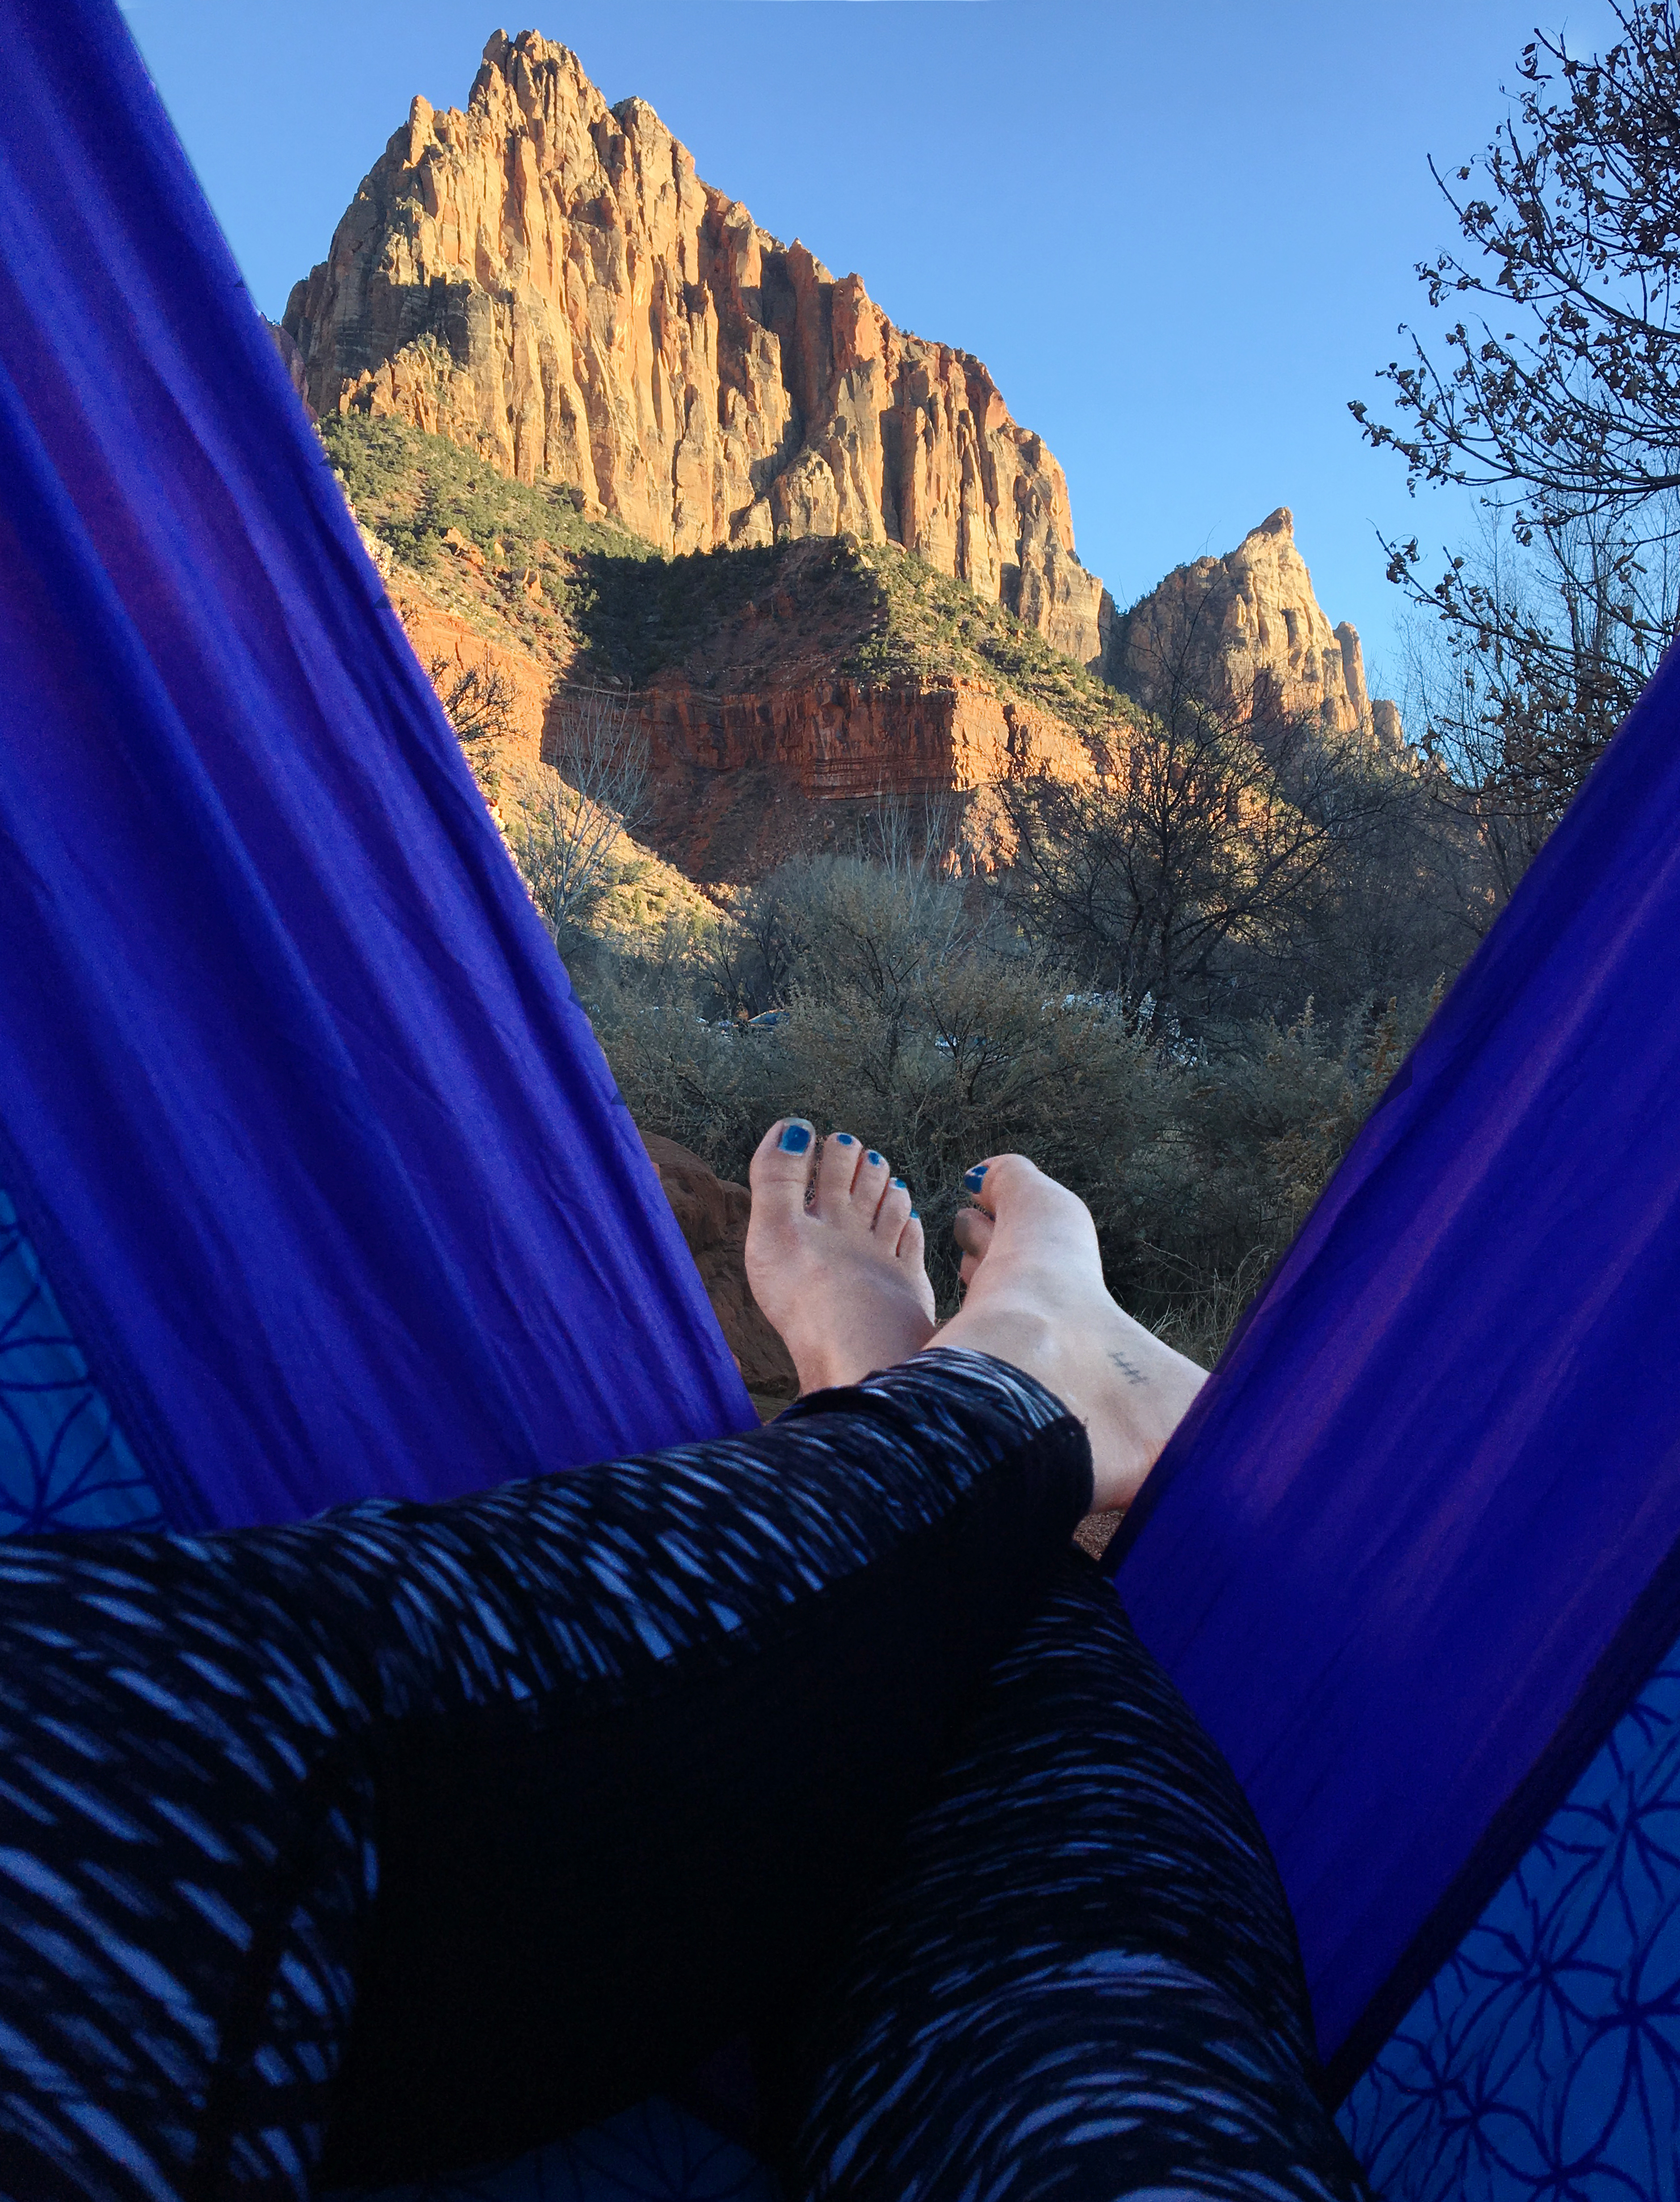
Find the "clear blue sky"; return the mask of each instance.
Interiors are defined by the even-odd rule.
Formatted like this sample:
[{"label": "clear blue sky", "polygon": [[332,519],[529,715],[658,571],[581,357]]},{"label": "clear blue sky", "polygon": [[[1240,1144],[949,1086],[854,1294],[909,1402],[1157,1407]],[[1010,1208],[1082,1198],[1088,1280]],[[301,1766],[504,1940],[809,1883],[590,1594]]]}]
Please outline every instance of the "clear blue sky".
[{"label": "clear blue sky", "polygon": [[[1518,54],[1537,21],[1589,47],[1608,34],[1604,0],[1558,12],[1551,0],[526,0],[537,29],[574,47],[610,102],[640,94],[693,150],[701,175],[740,198],[777,235],[800,238],[839,274],[854,269],[899,324],[984,357],[1017,419],[1042,433],[1068,471],[1081,555],[1126,604],[1182,559],[1226,549],[1279,503],[1288,503],[1324,609],[1359,626],[1375,672],[1397,681],[1396,593],[1386,582],[1374,527],[1441,542],[1465,531],[1458,500],[1408,501],[1394,460],[1361,445],[1346,401],[1379,397],[1373,370],[1396,354],[1396,324],[1426,316],[1411,265],[1453,236],[1426,163],[1455,164],[1481,148],[1503,116]],[[498,0],[125,0],[127,15],[261,306],[277,318],[292,282],[325,254],[335,222],[417,91],[438,106],[463,103]]]}]

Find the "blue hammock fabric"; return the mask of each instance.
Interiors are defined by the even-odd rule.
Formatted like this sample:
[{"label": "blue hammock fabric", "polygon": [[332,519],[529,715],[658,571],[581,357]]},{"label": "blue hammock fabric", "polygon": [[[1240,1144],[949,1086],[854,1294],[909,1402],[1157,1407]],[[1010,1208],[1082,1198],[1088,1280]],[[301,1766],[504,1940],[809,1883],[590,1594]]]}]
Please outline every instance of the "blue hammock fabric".
[{"label": "blue hammock fabric", "polygon": [[1519,890],[1422,1038],[1145,1488],[1116,1575],[1135,1625],[1231,1760],[1272,1843],[1299,1924],[1323,2052],[1339,2093],[1365,2069],[1506,1882],[1680,1632],[1680,662],[1672,651]]},{"label": "blue hammock fabric", "polygon": [[604,1060],[498,837],[115,9],[104,0],[0,0],[9,89],[0,133],[0,1174],[91,1373],[174,1526],[282,1521],[370,1493],[435,1499],[515,1476],[752,1425],[752,1408]]},{"label": "blue hammock fabric", "polygon": [[1349,2093],[1338,2123],[1387,2202],[1593,2202],[1616,2196],[1670,2202],[1680,2193],[1680,1643],[1671,1650],[1537,1841]]}]

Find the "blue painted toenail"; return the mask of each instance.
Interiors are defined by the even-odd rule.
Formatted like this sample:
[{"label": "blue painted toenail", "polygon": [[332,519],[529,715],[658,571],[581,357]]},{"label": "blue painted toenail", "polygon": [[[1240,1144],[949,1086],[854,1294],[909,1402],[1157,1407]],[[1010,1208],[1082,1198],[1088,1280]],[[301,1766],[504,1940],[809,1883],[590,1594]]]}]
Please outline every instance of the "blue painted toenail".
[{"label": "blue painted toenail", "polygon": [[914,1221],[920,1220],[919,1212],[912,1209],[909,1220]]},{"label": "blue painted toenail", "polygon": [[890,1181],[893,1188],[903,1190],[907,1188],[905,1180],[899,1177],[893,1177]]},{"label": "blue painted toenail", "polygon": [[848,1146],[856,1143],[854,1136],[845,1133],[840,1133],[834,1135],[838,1144]]},{"label": "blue painted toenail", "polygon": [[780,1150],[796,1154],[805,1153],[811,1145],[812,1135],[811,1128],[805,1123],[793,1121],[786,1126],[778,1141]]},{"label": "blue painted toenail", "polygon": [[866,1154],[865,1160],[871,1166],[880,1166],[884,1162],[884,1157],[874,1150],[869,1150]]},{"label": "blue painted toenail", "polygon": [[964,1174],[962,1182],[964,1189],[971,1193],[976,1193],[981,1189],[984,1177],[989,1165],[983,1163],[972,1168]]}]

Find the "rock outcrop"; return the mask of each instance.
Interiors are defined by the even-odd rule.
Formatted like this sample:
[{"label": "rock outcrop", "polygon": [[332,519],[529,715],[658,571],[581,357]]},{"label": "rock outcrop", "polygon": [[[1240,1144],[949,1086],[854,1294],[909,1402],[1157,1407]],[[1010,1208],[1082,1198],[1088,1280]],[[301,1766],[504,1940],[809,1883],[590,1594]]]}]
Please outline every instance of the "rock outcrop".
[{"label": "rock outcrop", "polygon": [[704,691],[679,677],[657,681],[643,700],[654,766],[656,845],[675,851],[690,878],[716,883],[753,878],[797,849],[822,845],[822,833],[851,822],[838,814],[904,797],[946,813],[958,850],[970,868],[988,870],[1014,849],[996,793],[998,783],[1040,773],[1080,783],[1096,776],[1091,748],[1060,721],[979,681],[953,678],[867,684],[836,678],[735,695]]},{"label": "rock outcrop", "polygon": [[[893,550],[840,537],[689,563],[604,556],[595,548],[543,546],[544,592],[535,602],[518,580],[528,544],[512,552],[468,498],[438,539],[423,574],[395,554],[423,482],[394,467],[387,448],[376,479],[357,465],[353,441],[375,430],[351,421],[333,425],[332,445],[365,491],[357,520],[418,656],[445,688],[469,674],[497,680],[503,702],[499,732],[473,751],[505,825],[539,764],[563,764],[565,722],[581,692],[618,692],[649,742],[651,814],[637,833],[658,857],[704,889],[753,880],[791,856],[852,845],[884,801],[937,821],[965,868],[993,869],[1014,847],[998,783],[1038,774],[1087,782],[1129,740],[1135,709],[1123,698],[1022,631],[1006,614]],[[632,689],[608,651],[626,635],[651,667]],[[602,603],[614,592],[604,641]]]},{"label": "rock outcrop", "polygon": [[[1091,746],[1055,715],[961,675],[872,683],[809,674],[732,693],[679,672],[663,676],[636,698],[636,712],[649,739],[652,811],[643,831],[652,849],[707,887],[756,878],[789,856],[844,841],[860,815],[883,800],[906,799],[944,814],[964,857],[974,869],[990,869],[1013,846],[995,792],[998,782],[1039,773],[1083,783],[1096,774]],[[442,603],[411,572],[387,570],[391,598],[421,664],[442,684],[469,670],[500,677],[507,700],[504,725],[493,746],[493,763],[510,775],[503,802],[492,806],[499,823],[531,768],[559,757],[558,720],[568,699],[567,662],[541,660],[484,632],[495,622],[480,613],[477,625]]]},{"label": "rock outcrop", "polygon": [[1013,611],[1057,647],[1088,665],[1101,660],[1111,607],[1099,582],[1077,562],[1064,474],[1039,437],[1017,425],[979,360],[896,329],[852,274],[836,280],[800,243],[787,247],[757,227],[746,209],[697,179],[693,157],[639,99],[610,109],[571,52],[533,33],[498,33],[489,42],[466,109],[436,112],[421,97],[357,192],[321,265],[294,289],[283,321],[314,409],[394,414],[457,442],[513,477],[569,484],[584,503],[674,552],[845,532],[897,543]]},{"label": "rock outcrop", "polygon": [[1398,708],[1390,701],[1368,698],[1358,632],[1347,621],[1333,628],[1316,598],[1306,565],[1294,544],[1292,513],[1280,507],[1223,557],[1205,557],[1177,568],[1114,625],[1107,669],[1111,678],[1148,708],[1164,709],[1175,692],[1192,695],[1221,710],[1307,721],[1331,736],[1362,736],[1386,751],[1398,751],[1404,744]]}]

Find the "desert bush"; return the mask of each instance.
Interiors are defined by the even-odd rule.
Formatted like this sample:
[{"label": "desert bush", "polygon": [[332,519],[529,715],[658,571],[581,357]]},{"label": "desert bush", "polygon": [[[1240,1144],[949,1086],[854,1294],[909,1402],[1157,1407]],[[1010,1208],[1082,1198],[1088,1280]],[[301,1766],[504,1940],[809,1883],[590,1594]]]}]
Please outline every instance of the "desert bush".
[{"label": "desert bush", "polygon": [[700,943],[692,924],[672,925],[656,955],[619,963],[590,1004],[621,1089],[638,1122],[699,1151],[722,1174],[741,1180],[763,1127],[784,1113],[807,1116],[824,1132],[846,1127],[881,1150],[910,1185],[927,1228],[930,1268],[942,1312],[955,1306],[957,1258],[950,1233],[964,1169],[990,1153],[1023,1151],[1078,1192],[1093,1210],[1111,1288],[1141,1318],[1195,1358],[1211,1363],[1247,1304],[1287,1247],[1435,1004],[1425,991],[1332,1022],[1307,1010],[1287,1024],[1265,1018],[1187,1036],[1118,997],[1080,993],[1060,969],[1002,923],[996,902],[925,871],[899,874],[856,859],[822,859],[787,869],[775,890],[797,912],[803,946],[778,1024],[758,1032],[715,1016],[718,942]]},{"label": "desert bush", "polygon": [[1006,927],[993,900],[924,870],[896,875],[863,860],[824,858],[787,868],[774,892],[797,915],[803,946],[775,1027],[752,1032],[713,1016],[718,945],[674,927],[662,957],[622,965],[592,1008],[615,1074],[638,1122],[700,1151],[722,1174],[740,1179],[763,1127],[783,1113],[807,1116],[823,1131],[846,1127],[880,1149],[910,1185],[927,1228],[931,1269],[942,1309],[955,1304],[957,1260],[949,1233],[964,1169],[990,1153],[1022,1151],[1080,1193],[1095,1216],[1111,1288],[1143,1319],[1201,1359],[1213,1358],[1242,1308],[1291,1239],[1432,1005],[1426,994],[1333,1024],[1307,1010],[1287,1025],[1264,1019],[1185,1039],[1117,997],[1080,993],[1052,961]]},{"label": "desert bush", "polygon": [[1164,1133],[1135,1157],[1123,1183],[1123,1213],[1107,1219],[1104,1251],[1111,1285],[1127,1306],[1196,1359],[1214,1358],[1241,1312],[1289,1245],[1436,1004],[1438,986],[1331,1025],[1307,1009],[1288,1026],[1266,1018],[1209,1035],[1182,1069]]},{"label": "desert bush", "polygon": [[636,1121],[696,1149],[724,1174],[740,1178],[764,1125],[782,1113],[808,1116],[822,1129],[849,1128],[884,1152],[911,1186],[926,1224],[936,1287],[948,1305],[956,1288],[949,1229],[963,1169],[989,1153],[1031,1151],[1044,1167],[1092,1191],[1154,1132],[1163,1105],[1159,1051],[1117,1004],[1073,997],[1066,975],[999,925],[994,908],[926,868],[887,868],[853,858],[818,858],[784,868],[766,898],[785,911],[799,953],[781,994],[784,1019],[768,1032],[746,1031],[703,1014],[731,943],[715,935],[655,970],[624,969],[596,1004],[598,1029]]},{"label": "desert bush", "polygon": [[515,692],[506,674],[493,666],[487,653],[478,664],[463,665],[445,656],[433,656],[427,667],[428,675],[486,802],[495,808],[500,793],[500,746],[511,731]]}]

